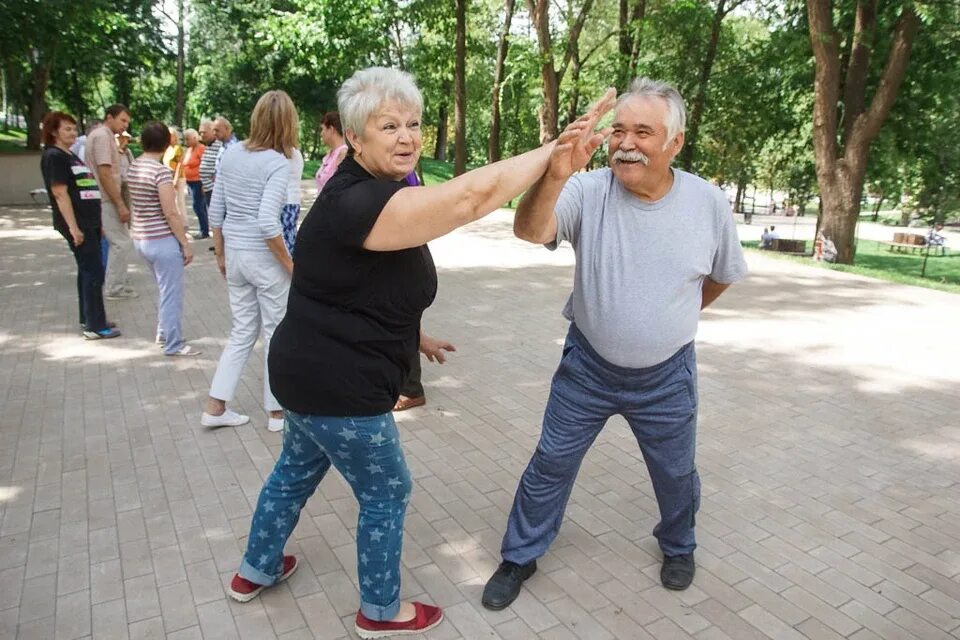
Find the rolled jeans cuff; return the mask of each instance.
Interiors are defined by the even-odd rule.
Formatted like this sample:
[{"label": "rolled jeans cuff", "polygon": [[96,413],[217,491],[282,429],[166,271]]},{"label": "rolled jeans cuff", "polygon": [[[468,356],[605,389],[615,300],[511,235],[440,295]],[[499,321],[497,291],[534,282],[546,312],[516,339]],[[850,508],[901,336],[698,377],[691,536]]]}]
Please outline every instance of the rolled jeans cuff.
[{"label": "rolled jeans cuff", "polygon": [[279,576],[271,576],[263,572],[256,568],[244,559],[238,572],[240,576],[256,584],[266,586],[274,584]]},{"label": "rolled jeans cuff", "polygon": [[[361,605],[360,609],[362,614],[368,619],[376,621],[389,621],[398,614],[400,606],[399,598],[388,605],[380,605],[368,603],[361,600]],[[243,574],[241,569],[241,576]]]}]

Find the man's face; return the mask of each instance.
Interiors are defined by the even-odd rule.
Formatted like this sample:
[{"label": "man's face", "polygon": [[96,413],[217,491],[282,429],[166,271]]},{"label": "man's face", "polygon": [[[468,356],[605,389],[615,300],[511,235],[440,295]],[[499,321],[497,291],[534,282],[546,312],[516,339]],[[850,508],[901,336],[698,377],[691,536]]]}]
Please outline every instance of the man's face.
[{"label": "man's face", "polygon": [[612,133],[609,139],[609,161],[613,173],[628,190],[635,191],[669,176],[671,162],[683,146],[683,133],[678,134],[673,140],[668,140],[665,122],[668,110],[666,102],[658,97],[629,99],[618,107],[615,114]]},{"label": "man's face", "polygon": [[218,121],[214,123],[214,134],[217,139],[221,141],[225,141],[229,139],[231,131],[223,121]]},{"label": "man's face", "polygon": [[200,137],[204,144],[208,144],[212,142],[215,138],[212,125],[208,125],[201,128],[199,132]]},{"label": "man's face", "polygon": [[112,116],[108,115],[105,119],[104,124],[106,126],[115,134],[120,134],[128,129],[130,121],[129,113],[123,112],[116,116]]}]

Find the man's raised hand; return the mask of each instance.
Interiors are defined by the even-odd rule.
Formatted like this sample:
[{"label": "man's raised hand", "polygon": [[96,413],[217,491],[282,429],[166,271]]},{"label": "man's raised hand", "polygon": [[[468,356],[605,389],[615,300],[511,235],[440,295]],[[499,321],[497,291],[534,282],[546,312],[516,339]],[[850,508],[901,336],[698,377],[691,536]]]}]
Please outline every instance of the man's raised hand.
[{"label": "man's raised hand", "polygon": [[597,123],[616,103],[616,90],[611,87],[598,101],[591,105],[585,113],[567,126],[558,138],[557,143],[551,155],[550,162],[547,172],[550,177],[564,180],[586,166],[593,154],[611,132],[611,128],[596,130]]}]

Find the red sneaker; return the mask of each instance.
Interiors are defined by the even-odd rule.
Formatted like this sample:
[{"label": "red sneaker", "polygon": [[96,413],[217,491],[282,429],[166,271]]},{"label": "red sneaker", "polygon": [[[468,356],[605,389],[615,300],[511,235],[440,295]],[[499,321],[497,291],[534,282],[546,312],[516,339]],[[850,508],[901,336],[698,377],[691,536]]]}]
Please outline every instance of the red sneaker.
[{"label": "red sneaker", "polygon": [[355,626],[357,634],[364,639],[383,638],[398,635],[410,635],[422,633],[435,627],[443,621],[443,613],[440,608],[414,601],[415,615],[413,619],[402,622],[388,622],[371,620],[358,611]]},{"label": "red sneaker", "polygon": [[[245,602],[249,601],[258,595],[264,589],[272,585],[260,585],[252,582],[236,574],[232,580],[228,591],[228,595],[235,600],[241,602]],[[283,572],[273,585],[281,583],[294,573],[298,567],[298,561],[296,557],[292,555],[286,555],[283,559]]]}]

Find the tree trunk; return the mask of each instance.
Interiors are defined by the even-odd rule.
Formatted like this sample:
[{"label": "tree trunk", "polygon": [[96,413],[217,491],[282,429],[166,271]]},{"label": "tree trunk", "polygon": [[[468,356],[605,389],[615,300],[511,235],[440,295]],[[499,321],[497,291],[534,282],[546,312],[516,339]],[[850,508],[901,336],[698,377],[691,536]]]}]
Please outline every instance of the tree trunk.
[{"label": "tree trunk", "polygon": [[501,122],[500,111],[500,100],[501,88],[505,71],[505,61],[507,56],[509,44],[509,33],[515,4],[515,0],[505,0],[505,18],[498,42],[497,55],[493,84],[492,95],[491,125],[490,136],[488,142],[488,162],[497,162],[500,158],[500,126]]},{"label": "tree trunk", "polygon": [[881,207],[886,197],[881,193],[878,198],[876,205],[874,209],[873,215],[872,219],[874,223],[878,221],[879,213]]},{"label": "tree trunk", "polygon": [[184,86],[185,66],[185,40],[184,17],[184,0],[177,0],[177,55],[176,78],[176,95],[175,116],[174,118],[176,125],[182,129],[184,121],[185,109],[185,90]]},{"label": "tree trunk", "polygon": [[41,61],[35,61],[31,66],[31,97],[28,111],[26,148],[30,150],[39,150],[41,146],[41,136],[40,125],[47,110],[47,105],[45,97],[49,79],[49,63]]},{"label": "tree trunk", "polygon": [[740,176],[737,181],[737,189],[734,202],[734,212],[740,212],[743,207],[743,199],[745,195],[745,191],[747,186],[747,180],[745,176]]},{"label": "tree trunk", "polygon": [[[837,106],[840,102],[841,62],[840,42],[842,37],[834,25],[834,8],[831,0],[806,0],[810,37],[815,59],[815,86],[813,122],[813,142],[822,207],[821,230],[836,246],[838,263],[852,264],[855,257],[854,235],[859,212],[870,145],[880,130],[892,106],[906,72],[913,41],[920,24],[919,18],[911,4],[903,8],[894,30],[885,67],[870,104],[866,106],[866,83],[860,81],[860,74],[867,75],[870,55],[861,48],[872,48],[876,45],[862,34],[874,33],[875,27],[874,0],[861,0],[858,7],[847,81],[843,89],[842,104],[846,120],[841,133]],[[855,77],[849,78],[850,70],[855,68]]]},{"label": "tree trunk", "polygon": [[570,101],[567,114],[566,123],[573,122],[577,117],[579,106],[578,104],[580,91],[579,82],[582,65],[582,61],[580,60],[579,51],[575,51],[572,61],[571,78],[570,82],[571,86],[571,92]]},{"label": "tree trunk", "polygon": [[468,0],[456,0],[455,68],[455,149],[454,176],[462,175],[466,170],[467,153],[466,138],[466,61],[466,7]]},{"label": "tree trunk", "polygon": [[617,87],[621,89],[626,89],[636,71],[641,41],[641,27],[645,16],[646,0],[637,0],[631,10],[628,0],[619,0],[619,27],[618,50],[620,58],[620,64]]},{"label": "tree trunk", "polygon": [[722,23],[727,13],[725,9],[726,0],[718,0],[707,50],[701,66],[697,91],[693,100],[691,114],[687,124],[684,147],[681,153],[681,161],[683,168],[687,171],[691,171],[695,159],[698,134],[700,125],[706,105],[708,85],[717,52]]},{"label": "tree trunk", "polygon": [[448,110],[447,103],[445,102],[439,106],[436,142],[434,154],[434,158],[439,161],[446,161],[447,153],[448,121]]},{"label": "tree trunk", "polygon": [[540,142],[544,143],[556,138],[558,134],[558,125],[557,120],[559,108],[559,80],[556,72],[550,31],[549,12],[549,0],[527,0],[528,9],[536,31],[541,61],[541,77],[544,95],[544,99],[538,110],[538,115],[540,126]]}]

